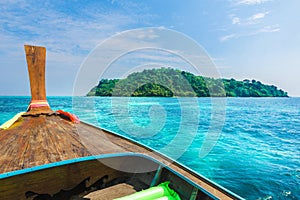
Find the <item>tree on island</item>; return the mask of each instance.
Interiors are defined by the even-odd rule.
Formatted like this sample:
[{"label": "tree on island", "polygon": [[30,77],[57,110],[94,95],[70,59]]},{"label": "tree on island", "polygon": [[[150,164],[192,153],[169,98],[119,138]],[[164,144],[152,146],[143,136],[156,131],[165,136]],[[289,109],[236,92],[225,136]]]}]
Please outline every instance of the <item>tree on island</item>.
[{"label": "tree on island", "polygon": [[269,85],[263,84],[259,81],[253,80],[251,81],[246,79],[242,81],[238,81],[234,79],[217,79],[200,76],[197,76],[191,73],[171,68],[161,68],[157,69],[146,69],[141,72],[137,72],[130,74],[126,79],[102,79],[97,86],[91,89],[87,96],[116,96],[149,97],[211,97],[209,96],[219,97],[288,97],[287,93],[273,85]]}]

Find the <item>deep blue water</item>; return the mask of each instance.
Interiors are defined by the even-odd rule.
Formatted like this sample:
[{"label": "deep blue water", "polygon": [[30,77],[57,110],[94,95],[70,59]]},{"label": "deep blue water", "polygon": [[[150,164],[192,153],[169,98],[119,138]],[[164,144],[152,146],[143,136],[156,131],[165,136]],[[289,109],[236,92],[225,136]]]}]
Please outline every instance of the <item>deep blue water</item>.
[{"label": "deep blue water", "polygon": [[[72,101],[72,97],[49,97],[49,102],[53,110],[61,109],[74,112],[83,120],[134,139],[164,153],[219,184],[247,199],[300,199],[300,98],[230,98],[226,99],[196,98],[111,98],[98,97],[94,98],[83,97],[77,98]],[[0,97],[0,124],[14,116],[17,112],[25,111],[30,100],[30,97]]]}]

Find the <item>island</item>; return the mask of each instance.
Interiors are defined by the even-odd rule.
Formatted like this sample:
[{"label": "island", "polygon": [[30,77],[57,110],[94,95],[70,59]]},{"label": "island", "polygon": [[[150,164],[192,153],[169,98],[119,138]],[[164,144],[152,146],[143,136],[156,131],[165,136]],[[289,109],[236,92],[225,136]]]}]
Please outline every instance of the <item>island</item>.
[{"label": "island", "polygon": [[98,85],[93,88],[88,92],[87,96],[103,96],[146,97],[288,97],[288,93],[272,85],[267,85],[255,80],[251,80],[246,79],[242,81],[239,81],[232,78],[230,79],[218,79],[200,76],[195,75],[189,72],[171,68],[156,68],[152,69],[146,69],[141,72],[135,72],[122,79],[101,79]]}]

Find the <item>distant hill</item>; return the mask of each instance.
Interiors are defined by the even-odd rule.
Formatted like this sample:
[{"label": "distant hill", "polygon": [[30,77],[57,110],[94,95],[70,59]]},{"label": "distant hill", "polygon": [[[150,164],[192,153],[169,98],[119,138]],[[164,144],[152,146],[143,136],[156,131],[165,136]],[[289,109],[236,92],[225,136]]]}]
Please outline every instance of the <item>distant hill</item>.
[{"label": "distant hill", "polygon": [[238,81],[234,79],[219,79],[209,78],[201,76],[197,76],[191,73],[170,68],[161,68],[157,69],[146,69],[141,72],[137,72],[130,74],[126,79],[102,79],[97,86],[91,89],[87,96],[122,96],[145,97],[207,97],[211,96],[218,97],[226,96],[227,97],[288,97],[287,93],[273,85],[267,85],[263,84],[259,81],[253,80],[252,81],[248,80]]}]

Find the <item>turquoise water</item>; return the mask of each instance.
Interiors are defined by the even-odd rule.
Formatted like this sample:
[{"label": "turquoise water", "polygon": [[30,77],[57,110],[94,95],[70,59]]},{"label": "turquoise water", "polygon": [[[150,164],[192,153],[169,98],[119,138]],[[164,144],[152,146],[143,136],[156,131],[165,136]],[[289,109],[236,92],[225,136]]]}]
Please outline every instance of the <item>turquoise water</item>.
[{"label": "turquoise water", "polygon": [[[132,138],[164,153],[219,184],[247,199],[300,199],[300,98],[235,98],[221,99],[225,106],[220,109],[210,98],[183,98],[179,99],[173,98],[106,98],[102,97],[92,98],[83,97],[74,99],[73,103],[71,97],[49,97],[49,102],[53,110],[62,109],[76,113],[81,119]],[[0,125],[18,112],[26,110],[30,97],[0,97]],[[206,156],[200,155],[200,150],[208,152]]]}]

